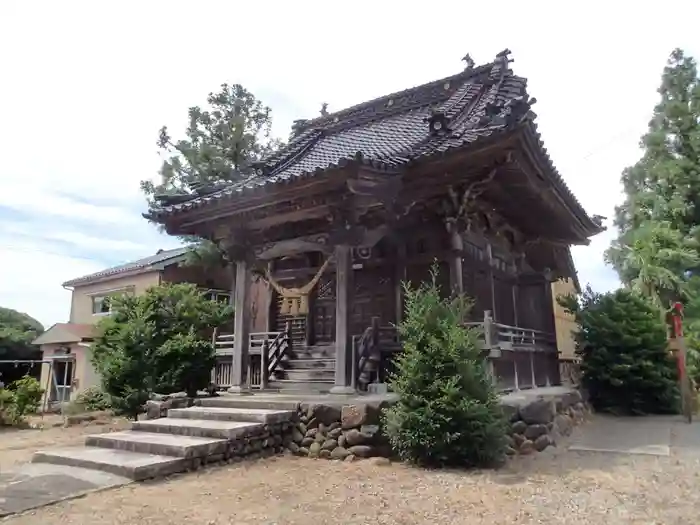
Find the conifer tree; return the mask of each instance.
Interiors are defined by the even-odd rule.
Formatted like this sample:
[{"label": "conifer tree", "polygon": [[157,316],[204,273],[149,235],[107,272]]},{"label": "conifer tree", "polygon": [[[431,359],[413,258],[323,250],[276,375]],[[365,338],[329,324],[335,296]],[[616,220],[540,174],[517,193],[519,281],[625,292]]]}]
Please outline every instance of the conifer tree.
[{"label": "conifer tree", "polygon": [[677,413],[679,406],[679,396],[677,370],[675,362],[668,350],[666,328],[657,308],[639,294],[623,289],[605,294],[596,294],[589,287],[578,301],[573,297],[562,298],[560,302],[575,315],[580,330],[576,333],[577,352],[582,359],[581,367],[582,383],[588,392],[590,402],[596,410],[618,414]]},{"label": "conifer tree", "polygon": [[417,289],[405,284],[405,317],[398,327],[404,350],[398,358],[397,371],[390,379],[391,388],[399,395],[399,401],[384,413],[385,430],[393,448],[402,459],[421,465],[474,467],[494,465],[500,462],[505,456],[507,423],[481,353],[476,330],[463,326],[471,305],[467,297],[442,298],[438,284],[437,265],[432,268],[432,281],[421,284]]},{"label": "conifer tree", "polygon": [[700,83],[696,61],[677,48],[672,53],[664,70],[659,91],[661,99],[656,106],[646,135],[642,138],[643,156],[637,163],[623,171],[622,182],[626,197],[624,203],[616,209],[615,223],[620,233],[605,257],[617,270],[623,283],[630,285],[643,282],[647,295],[658,298],[666,304],[669,298],[682,299],[690,296],[686,280],[688,272],[700,270],[700,259],[697,254],[700,229]]}]

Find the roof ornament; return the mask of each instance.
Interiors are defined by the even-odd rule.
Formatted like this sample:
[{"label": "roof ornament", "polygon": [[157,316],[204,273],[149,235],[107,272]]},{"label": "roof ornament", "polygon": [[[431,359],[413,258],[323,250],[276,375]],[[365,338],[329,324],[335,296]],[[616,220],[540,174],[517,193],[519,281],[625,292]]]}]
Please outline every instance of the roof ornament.
[{"label": "roof ornament", "polygon": [[441,111],[433,111],[431,115],[423,120],[429,124],[429,129],[432,135],[440,134],[444,134],[450,132],[448,117]]},{"label": "roof ornament", "polygon": [[329,113],[327,109],[328,107],[328,103],[324,102],[322,105],[320,112],[321,116],[324,117],[329,115]]},{"label": "roof ornament", "polygon": [[298,119],[293,121],[291,133],[291,137],[289,138],[292,138],[300,134],[304,129],[309,120],[305,119]]},{"label": "roof ornament", "polygon": [[490,86],[502,84],[508,72],[508,64],[514,61],[514,60],[510,58],[511,50],[507,48],[496,54],[496,58],[493,62],[493,66],[489,74],[489,78],[487,84]]},{"label": "roof ornament", "polygon": [[466,63],[465,64],[465,71],[473,69],[475,64],[474,60],[472,58],[468,52],[461,60]]},{"label": "roof ornament", "polygon": [[607,218],[607,217],[600,215],[596,214],[591,217],[591,218],[594,223],[599,226],[603,226],[603,222],[608,219]]}]

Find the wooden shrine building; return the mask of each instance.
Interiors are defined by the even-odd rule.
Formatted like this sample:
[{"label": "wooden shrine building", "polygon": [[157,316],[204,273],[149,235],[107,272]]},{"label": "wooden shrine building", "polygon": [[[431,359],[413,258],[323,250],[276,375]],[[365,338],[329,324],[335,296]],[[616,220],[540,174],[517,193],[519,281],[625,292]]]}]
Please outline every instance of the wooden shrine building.
[{"label": "wooden shrine building", "polygon": [[[504,389],[558,383],[558,369],[550,282],[575,275],[569,246],[587,244],[590,237],[604,230],[598,217],[590,218],[555,170],[538,132],[525,79],[512,73],[508,49],[492,62],[475,68],[469,59],[466,69],[455,75],[386,96],[311,120],[295,122],[293,139],[279,152],[259,163],[245,180],[219,189],[165,199],[145,217],[164,226],[171,235],[195,235],[215,241],[235,263],[234,332],[230,337],[231,392],[254,386],[349,393],[382,379],[391,352],[397,349],[390,327],[402,317],[402,280],[417,283],[428,278],[432,262],[439,261],[443,292],[465,292],[474,298],[473,323],[484,323],[484,348]],[[271,295],[264,309],[266,332],[251,335],[251,297],[256,281]],[[254,356],[259,364],[257,375],[248,373]]]}]

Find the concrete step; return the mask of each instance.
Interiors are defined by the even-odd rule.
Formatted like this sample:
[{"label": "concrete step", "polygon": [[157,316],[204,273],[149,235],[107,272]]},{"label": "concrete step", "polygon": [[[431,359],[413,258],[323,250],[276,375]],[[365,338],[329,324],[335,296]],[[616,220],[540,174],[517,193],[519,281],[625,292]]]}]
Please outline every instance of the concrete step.
[{"label": "concrete step", "polygon": [[135,421],[132,425],[132,430],[138,431],[196,437],[201,437],[232,440],[247,435],[251,432],[257,430],[263,424],[251,422],[205,420],[168,417],[153,420]]},{"label": "concrete step", "polygon": [[155,477],[160,477],[182,472],[187,468],[189,461],[183,458],[165,456],[94,447],[73,447],[67,448],[36,452],[32,459],[32,463],[45,463],[78,467],[107,472],[138,481]]},{"label": "concrete step", "polygon": [[293,369],[307,370],[312,369],[322,369],[334,371],[335,369],[335,358],[294,358],[284,362],[283,367],[288,370]]},{"label": "concrete step", "polygon": [[301,395],[306,394],[328,393],[334,384],[333,380],[298,381],[286,379],[278,379],[269,382],[268,386],[269,390],[276,391],[282,393],[297,394]]},{"label": "concrete step", "polygon": [[284,371],[284,379],[291,380],[299,382],[316,381],[320,380],[333,382],[335,377],[335,370],[331,369],[329,370],[316,368],[318,369],[288,369]]},{"label": "concrete step", "polygon": [[326,358],[335,358],[336,354],[336,350],[334,345],[320,345],[316,346],[307,347],[303,346],[292,346],[291,359],[298,358],[317,358],[321,359]]},{"label": "concrete step", "polygon": [[172,409],[168,411],[168,417],[173,418],[206,420],[247,422],[272,424],[291,420],[297,413],[293,410],[277,410],[260,408],[242,407],[218,406],[207,405],[205,406],[195,406],[183,409]]},{"label": "concrete step", "polygon": [[281,411],[294,414],[298,406],[298,401],[263,398],[260,398],[261,394],[249,395],[225,395],[207,398],[201,398],[196,401],[198,407],[217,408],[226,408],[233,409],[237,408],[246,409]]},{"label": "concrete step", "polygon": [[217,439],[135,431],[128,431],[114,432],[87,436],[85,442],[86,446],[104,448],[148,454],[184,458],[201,458],[209,456],[222,456],[226,453],[227,441],[223,439]]}]

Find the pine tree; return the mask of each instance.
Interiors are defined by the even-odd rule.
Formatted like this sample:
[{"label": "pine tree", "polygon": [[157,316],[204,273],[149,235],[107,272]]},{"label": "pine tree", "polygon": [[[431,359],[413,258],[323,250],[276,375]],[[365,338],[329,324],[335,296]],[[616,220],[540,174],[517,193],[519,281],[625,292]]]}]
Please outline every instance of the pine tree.
[{"label": "pine tree", "polygon": [[397,371],[390,379],[391,388],[399,395],[399,401],[384,413],[384,427],[392,446],[402,459],[421,465],[441,465],[471,467],[495,465],[503,459],[505,452],[506,421],[480,351],[477,332],[463,325],[471,305],[467,298],[461,297],[442,299],[437,281],[437,266],[432,269],[432,281],[415,288],[405,285],[405,317],[398,327],[404,349],[397,363]]},{"label": "pine tree", "polygon": [[[253,163],[281,148],[281,141],[271,137],[272,116],[270,108],[264,105],[250,92],[239,84],[223,84],[218,92],[208,94],[206,108],[195,106],[188,109],[189,124],[182,139],[174,140],[166,126],[161,127],[157,144],[164,159],[160,170],[161,182],[155,185],[151,180],[141,181],[141,188],[147,198],[150,208],[158,207],[161,202],[167,202],[167,196],[194,196],[209,193],[227,184],[242,180],[253,175]],[[226,266],[229,262],[225,254],[213,242],[195,237],[182,237],[182,241],[191,247],[187,257],[189,263],[212,267]]]},{"label": "pine tree", "polygon": [[578,301],[572,297],[562,298],[561,303],[574,314],[580,327],[576,336],[577,352],[581,358],[582,383],[588,392],[591,404],[598,411],[620,414],[677,413],[679,406],[679,398],[677,370],[675,362],[667,349],[667,329],[659,315],[658,309],[640,295],[623,289],[605,294],[595,294],[589,287]]},{"label": "pine tree", "polygon": [[[684,280],[688,270],[699,270],[700,266],[697,255],[700,227],[700,81],[696,63],[693,58],[685,56],[682,50],[676,49],[672,53],[664,70],[659,91],[661,99],[655,108],[647,133],[641,140],[644,156],[634,165],[623,172],[622,182],[626,196],[624,203],[616,209],[616,225],[620,234],[605,256],[617,270],[623,283],[639,282],[640,273],[660,275],[664,270],[672,273],[674,278],[646,279],[648,285],[654,280],[655,296],[678,299],[688,295]],[[641,251],[646,251],[647,257],[640,257],[639,243],[648,245]],[[688,258],[688,251],[696,254]],[[657,252],[649,257],[649,251]]]}]

